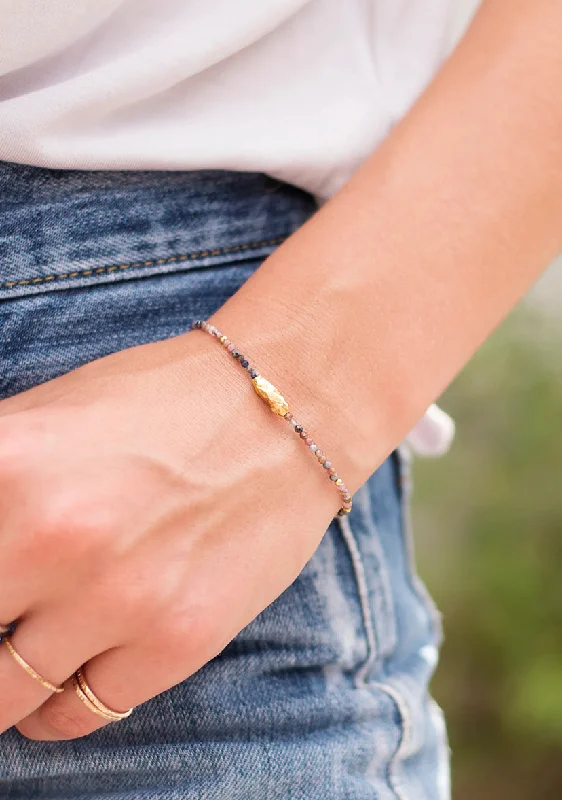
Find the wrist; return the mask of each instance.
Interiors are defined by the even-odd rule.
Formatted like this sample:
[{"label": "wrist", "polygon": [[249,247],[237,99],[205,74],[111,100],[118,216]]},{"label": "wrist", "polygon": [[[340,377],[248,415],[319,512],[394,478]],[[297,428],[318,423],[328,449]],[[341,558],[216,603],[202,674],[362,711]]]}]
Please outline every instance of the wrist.
[{"label": "wrist", "polygon": [[[279,302],[259,293],[256,288],[246,285],[209,320],[230,338],[263,376],[277,387],[289,404],[291,412],[327,456],[351,491],[355,491],[372,473],[394,446],[391,427],[382,424],[384,408],[378,409],[374,398],[366,394],[366,383],[348,381],[349,365],[356,357],[345,343],[345,331],[336,314],[311,313],[314,301],[306,305]],[[316,298],[321,308],[327,309],[332,306],[329,286],[323,285],[323,299]],[[322,472],[313,461],[309,468]],[[303,447],[302,460],[308,456]]]},{"label": "wrist", "polygon": [[[243,485],[253,484],[246,489],[249,502],[256,502],[256,487],[260,496],[259,503],[264,514],[282,508],[298,510],[301,517],[305,506],[312,516],[308,517],[312,529],[324,530],[342,505],[342,496],[328,478],[326,470],[320,468],[287,421],[273,413],[256,395],[250,375],[215,338],[204,332],[196,330],[159,344],[174,348],[167,353],[175,362],[175,353],[179,354],[178,371],[186,385],[185,390],[180,386],[171,393],[182,396],[187,407],[182,409],[182,415],[189,419],[188,432],[195,427],[199,432],[200,456],[206,468],[216,472],[225,471],[226,481],[231,470],[244,475]],[[183,443],[178,436],[178,449],[193,453],[192,442]],[[247,351],[260,374],[269,380],[274,380]],[[186,470],[193,467],[186,463]]]},{"label": "wrist", "polygon": [[216,341],[219,346],[223,348],[227,356],[231,357],[249,376],[255,393],[263,400],[273,414],[284,421],[306,449],[309,455],[315,457],[324,474],[339,495],[338,515],[343,515],[351,512],[352,500],[349,488],[338,473],[330,458],[314,440],[312,434],[294,415],[291,411],[288,403],[277,387],[264,377],[241,351],[236,343],[230,340],[217,326],[206,320],[195,320],[192,324],[192,330],[202,330]]}]

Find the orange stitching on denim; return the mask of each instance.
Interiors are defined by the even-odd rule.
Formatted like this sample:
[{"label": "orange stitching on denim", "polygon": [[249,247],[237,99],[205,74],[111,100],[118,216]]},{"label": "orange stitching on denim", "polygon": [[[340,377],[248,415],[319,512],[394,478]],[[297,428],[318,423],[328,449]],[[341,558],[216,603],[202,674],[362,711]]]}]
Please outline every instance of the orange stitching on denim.
[{"label": "orange stitching on denim", "polygon": [[284,240],[284,235],[273,239],[238,245],[230,247],[168,257],[144,261],[90,269],[68,273],[55,274],[16,281],[11,281],[0,284],[0,289],[5,288],[9,289],[30,284],[38,284],[53,280],[85,277],[93,275],[110,273],[115,271],[145,267],[161,264],[187,261],[205,257],[214,256],[255,248],[279,244]]}]

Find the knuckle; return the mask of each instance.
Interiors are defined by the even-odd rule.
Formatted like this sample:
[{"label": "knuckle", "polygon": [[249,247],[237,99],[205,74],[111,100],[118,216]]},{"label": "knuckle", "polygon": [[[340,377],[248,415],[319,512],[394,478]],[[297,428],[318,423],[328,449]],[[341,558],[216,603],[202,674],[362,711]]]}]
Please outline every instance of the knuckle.
[{"label": "knuckle", "polygon": [[76,533],[76,527],[66,515],[61,515],[47,504],[37,509],[37,519],[30,522],[24,535],[21,540],[23,555],[30,554],[35,562],[45,559],[49,562],[51,555],[59,558],[63,554],[67,554],[74,551],[78,541]]},{"label": "knuckle", "polygon": [[98,510],[82,496],[74,487],[71,491],[63,489],[58,491],[56,497],[52,499],[46,520],[47,524],[47,529],[51,534],[55,535],[60,531],[70,534],[74,537],[79,534],[90,539],[103,535],[108,525],[108,516],[102,510]]},{"label": "knuckle", "polygon": [[80,496],[63,489],[55,493],[47,499],[40,509],[35,527],[36,545],[50,548],[55,542],[74,552],[95,549],[105,543],[113,530],[107,513],[93,509],[91,504],[86,505]]},{"label": "knuckle", "polygon": [[167,654],[170,659],[186,662],[198,661],[202,663],[216,651],[216,646],[220,636],[220,626],[217,622],[217,616],[211,613],[211,609],[203,607],[191,608],[174,613],[169,613],[161,624],[159,624],[157,633],[159,645]]},{"label": "knuckle", "polygon": [[156,637],[156,645],[158,650],[167,658],[170,663],[179,664],[186,664],[191,661],[193,657],[196,653],[196,649],[188,635],[184,635],[179,631],[168,626],[165,631],[160,631]]},{"label": "knuckle", "polygon": [[139,626],[146,626],[149,621],[151,611],[149,602],[146,595],[143,591],[141,586],[130,583],[126,585],[120,585],[114,594],[114,605],[118,608],[121,618],[131,625],[138,623]]},{"label": "knuckle", "polygon": [[126,561],[108,569],[101,561],[101,569],[97,572],[95,582],[91,587],[90,604],[119,631],[121,636],[125,636],[130,641],[142,640],[149,632],[151,636],[158,628],[165,617],[167,604],[162,589],[162,579],[158,572],[138,567]]},{"label": "knuckle", "polygon": [[127,624],[130,630],[146,631],[156,624],[161,612],[158,596],[158,587],[153,576],[133,576],[127,575],[117,579],[113,578],[107,588],[107,594],[112,596],[114,606],[119,609],[119,615]]}]

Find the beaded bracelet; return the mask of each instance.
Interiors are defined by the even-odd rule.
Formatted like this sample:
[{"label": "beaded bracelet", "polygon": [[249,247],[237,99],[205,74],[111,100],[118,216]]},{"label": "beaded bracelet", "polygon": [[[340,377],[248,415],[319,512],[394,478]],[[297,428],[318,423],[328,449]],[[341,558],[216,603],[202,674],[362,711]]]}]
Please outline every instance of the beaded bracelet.
[{"label": "beaded bracelet", "polygon": [[192,323],[192,330],[201,329],[217,339],[232,356],[239,361],[241,365],[250,375],[254,389],[260,398],[265,401],[273,412],[286,420],[307,446],[310,452],[314,454],[341,495],[342,505],[336,515],[342,516],[350,513],[352,506],[352,497],[348,489],[333,467],[331,462],[300,424],[296,421],[290,412],[288,404],[279,391],[253,368],[232,342],[214,326],[203,320],[197,320]]}]

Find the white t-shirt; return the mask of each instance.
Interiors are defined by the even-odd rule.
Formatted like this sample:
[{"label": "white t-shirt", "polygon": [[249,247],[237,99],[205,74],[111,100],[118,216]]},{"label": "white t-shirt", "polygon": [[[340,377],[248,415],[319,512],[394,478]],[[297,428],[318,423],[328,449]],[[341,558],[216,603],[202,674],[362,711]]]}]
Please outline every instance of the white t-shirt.
[{"label": "white t-shirt", "polygon": [[[449,53],[459,0],[94,0],[0,0],[0,160],[53,168],[173,170],[222,169],[260,171],[302,187],[323,201],[341,186],[411,106]],[[433,406],[409,437],[416,450],[435,454],[446,449],[453,431],[451,420]]]},{"label": "white t-shirt", "polygon": [[209,168],[262,171],[306,189],[323,199],[332,194],[377,145],[423,90],[447,53],[457,0],[94,0],[0,0],[0,159],[56,168],[177,170]]}]

